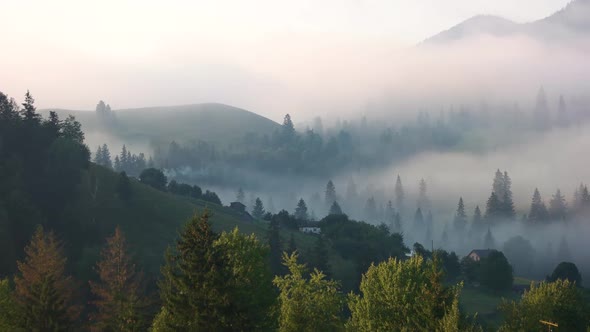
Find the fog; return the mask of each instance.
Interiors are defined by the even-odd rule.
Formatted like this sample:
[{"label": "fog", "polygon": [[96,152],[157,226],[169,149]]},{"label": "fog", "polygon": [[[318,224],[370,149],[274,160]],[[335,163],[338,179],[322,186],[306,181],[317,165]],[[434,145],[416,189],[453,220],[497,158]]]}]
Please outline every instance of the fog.
[{"label": "fog", "polygon": [[[421,42],[479,12],[468,10],[459,14],[446,7],[435,21],[438,2],[422,1],[420,5],[431,9],[420,16],[421,8],[404,1],[404,6],[389,7],[381,1],[373,9],[348,3],[330,19],[330,6],[309,4],[290,13],[269,3],[262,23],[257,23],[256,6],[209,8],[192,7],[183,14],[176,4],[162,13],[164,23],[171,23],[169,30],[159,25],[146,32],[140,29],[156,22],[158,6],[143,8],[135,28],[119,31],[135,8],[128,5],[114,15],[115,27],[85,26],[81,31],[91,32],[87,39],[62,22],[51,28],[70,36],[62,40],[37,40],[45,55],[14,51],[26,42],[11,35],[9,50],[0,56],[0,90],[17,97],[29,88],[42,108],[57,107],[92,111],[98,99],[107,100],[115,110],[137,107],[215,102],[241,107],[279,122],[287,112],[295,119],[300,133],[320,115],[328,131],[339,132],[342,120],[356,124],[363,115],[370,119],[366,136],[374,135],[388,126],[401,128],[424,110],[433,116],[454,107],[466,107],[479,113],[482,105],[489,105],[494,114],[518,110],[531,115],[539,86],[548,92],[549,109],[554,115],[560,94],[568,101],[588,100],[590,88],[590,35],[558,28],[560,39],[541,39],[529,30],[502,36],[484,33],[439,43]],[[189,182],[217,192],[225,204],[235,200],[237,189],[243,187],[250,207],[255,197],[260,197],[269,210],[293,209],[302,197],[319,220],[329,212],[323,198],[327,181],[333,179],[343,211],[353,218],[376,224],[387,220],[367,216],[363,211],[366,200],[373,196],[379,210],[395,199],[394,188],[397,175],[401,176],[407,196],[402,219],[408,245],[426,238],[412,231],[412,217],[417,206],[419,180],[425,179],[434,217],[430,243],[466,255],[470,249],[483,246],[483,234],[453,233],[451,226],[459,197],[463,197],[469,219],[476,205],[484,212],[497,168],[511,176],[517,220],[529,211],[533,190],[538,187],[546,203],[559,188],[571,205],[574,189],[590,179],[587,154],[590,149],[590,125],[573,117],[575,124],[532,134],[518,128],[504,128],[508,134],[502,143],[485,149],[426,149],[390,163],[355,169],[351,167],[321,174],[273,174],[250,167],[232,167],[217,161],[201,168],[192,165],[164,171],[169,178]],[[590,273],[590,257],[585,256],[585,240],[590,234],[590,225],[577,219],[568,225],[557,222],[530,230],[517,221],[491,228],[499,250],[510,237],[525,235],[540,256],[551,244],[554,256],[563,238],[568,241],[572,256],[554,259],[573,259],[582,266],[582,273]],[[106,131],[86,131],[86,142],[93,151],[99,144],[108,143],[114,156],[124,143],[135,153],[154,154],[152,142],[124,139]],[[534,15],[511,9],[508,0],[488,13],[507,15],[521,23],[545,17],[565,5],[566,1],[527,2]],[[371,20],[394,21],[404,16],[404,8],[409,14],[399,25],[370,23]],[[355,183],[357,196],[346,197],[350,182]],[[378,8],[398,9],[391,17],[379,12]],[[190,16],[200,8],[217,15]],[[32,36],[36,29],[26,29],[14,35]],[[68,23],[81,23],[85,17],[79,16]],[[446,228],[449,241],[441,240]],[[529,273],[538,277],[541,269]],[[90,20],[97,25],[95,12]],[[359,17],[370,12],[369,19]],[[500,130],[489,135],[503,135]],[[104,14],[105,8],[94,9]]]}]

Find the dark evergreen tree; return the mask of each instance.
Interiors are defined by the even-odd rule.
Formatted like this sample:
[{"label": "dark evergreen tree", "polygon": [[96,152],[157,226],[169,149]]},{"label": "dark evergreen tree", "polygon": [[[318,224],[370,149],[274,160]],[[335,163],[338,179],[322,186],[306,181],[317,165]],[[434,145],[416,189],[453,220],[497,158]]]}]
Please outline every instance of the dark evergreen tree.
[{"label": "dark evergreen tree", "polygon": [[430,202],[427,193],[427,185],[425,180],[421,179],[419,183],[419,195],[417,205],[424,210],[430,208]]},{"label": "dark evergreen tree", "polygon": [[218,195],[214,192],[207,190],[206,190],[204,194],[201,197],[201,199],[207,202],[214,203],[212,204],[222,205],[222,203]]},{"label": "dark evergreen tree", "polygon": [[486,205],[486,211],[485,215],[486,221],[488,224],[492,224],[497,222],[502,216],[502,208],[501,203],[498,198],[498,197],[495,192],[492,192],[492,193],[489,198]]},{"label": "dark evergreen tree", "polygon": [[102,163],[101,165],[111,169],[113,168],[110,151],[109,150],[107,145],[105,144],[103,144],[102,149]]},{"label": "dark evergreen tree", "polygon": [[122,167],[119,156],[117,155],[114,160],[114,164],[113,166],[115,171],[120,172],[123,170]]},{"label": "dark evergreen tree", "polygon": [[256,198],[255,203],[252,210],[252,214],[254,218],[260,219],[262,218],[265,212],[262,202],[260,199],[261,198]]},{"label": "dark evergreen tree", "polygon": [[283,142],[286,143],[290,142],[296,135],[295,129],[290,115],[286,114],[283,121],[282,128]]},{"label": "dark evergreen tree", "polygon": [[533,195],[529,214],[528,215],[528,221],[531,223],[537,224],[546,222],[548,218],[548,212],[539,192],[537,188],[536,188]]},{"label": "dark evergreen tree", "polygon": [[23,107],[21,111],[21,115],[25,125],[29,126],[38,125],[41,121],[41,115],[36,112],[36,108],[34,105],[34,99],[28,90],[25,96],[25,101],[22,105]]},{"label": "dark evergreen tree", "polygon": [[567,204],[564,197],[558,188],[556,192],[550,201],[549,208],[549,217],[554,221],[560,221],[565,220],[567,213]]},{"label": "dark evergreen tree", "polygon": [[509,263],[504,254],[498,251],[494,250],[486,257],[481,259],[479,270],[479,279],[482,286],[495,291],[501,291],[510,290],[513,284],[514,279],[512,266]]},{"label": "dark evergreen tree", "polygon": [[511,190],[512,183],[511,179],[506,171],[505,171],[503,175],[503,195],[501,198],[499,195],[499,199],[501,199],[502,207],[502,211],[503,217],[509,220],[513,220],[516,214],[514,206],[512,188]]},{"label": "dark evergreen tree", "polygon": [[481,211],[479,207],[479,205],[478,204],[474,210],[472,221],[472,226],[471,224],[472,229],[476,231],[480,231],[482,230],[484,225],[482,216]]},{"label": "dark evergreen tree", "polygon": [[467,216],[465,212],[465,208],[464,203],[462,197],[460,197],[455,215],[454,224],[456,230],[464,230],[467,224]]},{"label": "dark evergreen tree", "polygon": [[326,206],[330,207],[337,199],[336,189],[332,180],[329,180],[326,186],[325,195],[325,200]]},{"label": "dark evergreen tree", "polygon": [[309,219],[308,210],[307,206],[302,197],[299,201],[295,210],[295,218],[302,221],[306,221]]},{"label": "dark evergreen tree", "polygon": [[331,206],[330,208],[329,215],[342,215],[343,213],[343,212],[339,204],[335,201]]},{"label": "dark evergreen tree", "polygon": [[94,163],[100,165],[102,164],[103,156],[102,150],[102,146],[99,145],[95,153],[94,159]]},{"label": "dark evergreen tree", "polygon": [[219,248],[213,245],[219,236],[213,231],[209,222],[209,212],[205,211],[201,216],[195,215],[183,229],[174,249],[169,249],[166,254],[166,262],[162,269],[162,279],[159,283],[162,304],[168,314],[168,318],[165,323],[168,329],[180,331],[181,330],[223,330],[225,323],[220,316],[227,310],[228,305],[224,290],[226,278],[223,273],[224,260]]}]

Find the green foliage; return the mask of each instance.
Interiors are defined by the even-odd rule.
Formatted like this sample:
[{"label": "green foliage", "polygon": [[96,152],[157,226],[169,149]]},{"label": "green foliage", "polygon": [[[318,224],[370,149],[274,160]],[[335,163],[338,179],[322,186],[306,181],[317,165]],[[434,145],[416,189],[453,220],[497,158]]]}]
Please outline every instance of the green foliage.
[{"label": "green foliage", "polygon": [[337,282],[325,279],[325,275],[317,269],[313,271],[308,280],[304,276],[306,272],[305,266],[297,262],[297,252],[290,255],[283,254],[284,263],[290,272],[282,277],[276,276],[273,283],[280,289],[279,302],[280,306],[279,313],[279,332],[341,331],[344,327],[342,313],[344,301],[339,292],[339,286]]},{"label": "green foliage", "polygon": [[163,279],[159,283],[161,299],[164,307],[169,314],[165,322],[166,326],[178,330],[220,330],[228,323],[222,313],[227,309],[228,299],[222,288],[226,278],[224,274],[222,253],[219,248],[213,245],[219,236],[213,232],[209,223],[209,212],[205,211],[202,215],[193,217],[182,231],[174,249],[169,249],[166,254],[166,263],[162,268]]},{"label": "green foliage", "polygon": [[176,330],[266,330],[274,325],[270,315],[270,309],[274,302],[274,298],[270,271],[266,258],[269,250],[257,240],[254,235],[246,236],[240,234],[237,229],[230,233],[224,233],[220,236],[213,232],[208,221],[209,215],[206,210],[201,216],[194,216],[182,232],[175,248],[167,252],[166,265],[162,268],[163,280],[159,283],[163,307],[157,319],[157,326],[162,330],[163,326]]},{"label": "green foliage", "polygon": [[445,315],[449,310],[459,293],[459,289],[445,286],[442,281],[444,276],[437,259],[426,261],[420,256],[415,256],[405,261],[392,258],[385,262],[375,265],[371,265],[361,281],[360,289],[361,295],[350,293],[348,302],[351,313],[351,317],[346,326],[353,331],[435,331],[440,326]]},{"label": "green foliage", "polygon": [[481,285],[495,291],[502,291],[511,289],[514,280],[512,267],[502,252],[493,250],[487,257],[481,259],[479,263],[479,280]]},{"label": "green foliage", "polygon": [[223,232],[214,243],[214,247],[220,250],[224,259],[224,274],[227,278],[224,283],[225,290],[228,294],[229,306],[226,319],[229,323],[233,331],[257,331],[270,330],[274,325],[275,319],[271,314],[271,309],[275,302],[276,297],[272,283],[272,276],[267,259],[269,252],[268,247],[259,242],[255,235],[242,235],[237,228],[230,232]]},{"label": "green foliage", "polygon": [[559,325],[559,331],[586,331],[588,324],[588,308],[580,289],[573,283],[566,280],[558,280],[554,282],[543,282],[537,285],[532,282],[530,290],[525,292],[520,301],[503,302],[500,307],[506,318],[500,330],[501,331],[540,331],[546,328],[539,322],[541,320],[553,322]]},{"label": "green foliage", "polygon": [[161,191],[166,191],[167,178],[162,171],[154,168],[149,168],[142,171],[139,177],[140,182],[141,182],[154,188]]},{"label": "green foliage", "polygon": [[15,322],[19,321],[18,314],[19,314],[17,305],[13,298],[13,291],[11,287],[10,283],[8,279],[0,279],[0,331],[24,331],[15,326]]}]

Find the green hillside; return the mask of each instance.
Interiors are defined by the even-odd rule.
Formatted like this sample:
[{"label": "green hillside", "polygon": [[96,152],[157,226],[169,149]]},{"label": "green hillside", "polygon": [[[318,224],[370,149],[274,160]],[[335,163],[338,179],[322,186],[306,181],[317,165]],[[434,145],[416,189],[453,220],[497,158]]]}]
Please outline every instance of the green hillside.
[{"label": "green hillside", "polygon": [[[195,211],[201,211],[206,208],[212,212],[212,224],[217,231],[230,230],[237,226],[245,233],[255,233],[263,242],[267,227],[265,224],[256,222],[243,222],[232,209],[207,202],[161,192],[132,179],[132,195],[128,202],[124,201],[117,197],[116,190],[118,179],[118,174],[96,165],[92,165],[84,176],[81,193],[71,213],[84,220],[87,227],[86,231],[98,232],[106,234],[111,233],[118,224],[127,235],[133,251],[146,272],[157,274],[165,250],[169,245],[173,244],[179,230]],[[77,270],[84,274],[93,272],[89,269],[95,262],[102,243],[87,243],[77,247],[85,247],[84,251],[79,253],[80,257],[73,257],[73,261],[78,261]],[[75,236],[67,236],[67,241],[77,241]]]},{"label": "green hillside", "polygon": [[[164,142],[166,144],[173,140],[181,142],[196,140],[202,140],[219,144],[228,144],[237,139],[241,139],[249,133],[271,134],[279,125],[271,120],[246,110],[222,104],[208,103],[191,105],[139,108],[115,110],[116,120],[114,124],[107,125],[112,134],[124,141]],[[99,120],[94,111],[81,111],[58,109],[51,109],[58,112],[61,118],[73,114],[82,125],[85,132],[101,131],[106,128]]]}]

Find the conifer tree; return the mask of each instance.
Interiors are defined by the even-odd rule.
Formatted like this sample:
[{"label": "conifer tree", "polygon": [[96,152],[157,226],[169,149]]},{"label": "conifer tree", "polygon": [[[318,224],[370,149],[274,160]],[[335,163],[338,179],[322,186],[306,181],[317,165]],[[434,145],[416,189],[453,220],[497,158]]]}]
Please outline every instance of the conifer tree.
[{"label": "conifer tree", "polygon": [[546,222],[548,218],[548,213],[545,205],[541,197],[539,190],[536,187],[532,199],[530,210],[528,217],[528,221],[536,224]]},{"label": "conifer tree", "polygon": [[334,202],[330,208],[329,214],[332,215],[339,215],[343,214],[343,212],[339,204],[335,201]]},{"label": "conifer tree", "polygon": [[28,331],[67,331],[75,328],[81,309],[75,302],[75,282],[65,272],[66,260],[64,256],[62,247],[52,232],[45,233],[42,227],[38,226],[29,244],[25,249],[26,256],[24,260],[17,262],[19,273],[14,277],[15,287],[14,297],[19,309],[20,315],[23,319],[16,324],[22,329]]},{"label": "conifer tree", "polygon": [[129,171],[129,167],[130,159],[129,153],[125,145],[123,145],[120,155],[119,160],[120,166],[120,170]]},{"label": "conifer tree", "polygon": [[428,209],[430,206],[430,202],[427,195],[427,185],[425,180],[421,179],[419,183],[419,190],[418,207],[422,208],[423,209]]},{"label": "conifer tree", "polygon": [[299,201],[295,210],[295,218],[302,221],[306,221],[309,219],[308,210],[307,206],[302,197]]},{"label": "conifer tree", "polygon": [[467,216],[465,212],[465,208],[464,203],[462,197],[460,197],[455,215],[454,223],[455,229],[460,230],[464,230],[466,226],[467,222]]},{"label": "conifer tree", "polygon": [[142,282],[142,276],[137,271],[128,254],[126,240],[120,228],[116,227],[114,235],[106,239],[106,244],[101,253],[101,260],[95,267],[100,279],[96,282],[90,281],[91,290],[96,299],[93,303],[96,307],[97,311],[91,315],[92,330],[103,331],[138,331],[146,328],[144,313],[147,303],[143,295]]},{"label": "conifer tree", "polygon": [[325,195],[325,200],[326,206],[330,207],[337,200],[336,189],[334,183],[330,180],[329,180],[326,186]]},{"label": "conifer tree", "polygon": [[122,169],[119,156],[117,155],[114,160],[114,170],[121,173]]},{"label": "conifer tree", "polygon": [[495,192],[492,192],[487,202],[486,207],[486,212],[485,217],[488,224],[492,224],[496,222],[500,219],[502,215],[501,210],[501,202],[500,202],[498,197]]},{"label": "conifer tree", "polygon": [[255,203],[252,210],[252,214],[255,218],[260,219],[264,216],[265,212],[261,199],[257,197],[255,201]]},{"label": "conifer tree", "polygon": [[558,106],[557,124],[561,127],[567,127],[569,124],[569,120],[567,112],[567,108],[566,103],[564,97],[560,94]]},{"label": "conifer tree", "polygon": [[22,104],[23,108],[21,111],[22,117],[25,123],[29,125],[34,124],[39,124],[41,120],[41,115],[36,112],[36,108],[34,105],[34,99],[27,89],[25,96],[25,102]]},{"label": "conifer tree", "polygon": [[483,225],[483,221],[481,211],[479,207],[479,205],[477,205],[474,211],[472,223],[472,228],[481,230]]},{"label": "conifer tree", "polygon": [[567,204],[564,197],[558,188],[556,192],[550,201],[549,208],[549,216],[555,221],[560,221],[565,220],[567,212]]},{"label": "conifer tree", "polygon": [[501,200],[502,208],[502,213],[503,217],[509,220],[514,219],[515,215],[515,211],[513,199],[513,194],[511,188],[512,183],[511,179],[506,171],[505,171],[503,175],[503,197],[497,197]]},{"label": "conifer tree", "polygon": [[493,186],[492,191],[500,201],[504,196],[505,192],[504,174],[503,176],[503,174],[499,169],[497,169],[493,182]]},{"label": "conifer tree", "polygon": [[102,165],[102,161],[103,157],[102,147],[99,145],[95,153],[94,159],[94,163],[99,164],[97,165]]},{"label": "conifer tree", "polygon": [[214,233],[209,222],[209,212],[205,211],[201,216],[195,215],[183,229],[174,249],[169,249],[166,254],[166,262],[162,269],[162,279],[159,284],[163,309],[168,314],[164,324],[169,330],[201,330],[205,331],[220,330],[224,329],[224,323],[220,316],[227,308],[227,299],[222,290],[224,286],[223,263],[222,254],[218,248],[213,245],[218,238],[218,234]]},{"label": "conifer tree", "polygon": [[102,163],[101,165],[111,169],[113,168],[110,151],[109,150],[107,145],[105,144],[103,144],[102,149]]}]

